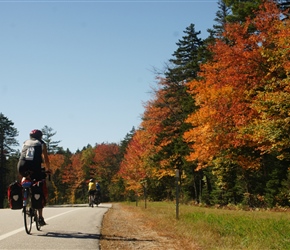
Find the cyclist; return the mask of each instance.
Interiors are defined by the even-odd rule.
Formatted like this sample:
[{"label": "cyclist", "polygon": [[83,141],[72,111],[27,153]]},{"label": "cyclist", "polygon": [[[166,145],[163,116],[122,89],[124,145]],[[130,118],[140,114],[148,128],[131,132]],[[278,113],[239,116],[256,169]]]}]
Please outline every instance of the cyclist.
[{"label": "cyclist", "polygon": [[94,179],[90,179],[90,181],[88,185],[89,201],[89,205],[92,205],[93,207],[93,201],[92,201],[91,200],[91,196],[93,196],[93,200],[95,199],[94,198],[96,191],[96,186],[93,180]]},{"label": "cyclist", "polygon": [[98,182],[97,180],[95,184],[96,184],[96,192],[99,196],[101,192],[101,188]]},{"label": "cyclist", "polygon": [[97,180],[95,184],[96,186],[96,192],[95,197],[96,195],[95,199],[96,197],[98,201],[98,203],[100,203],[101,195],[101,188]]},{"label": "cyclist", "polygon": [[[40,130],[35,129],[30,132],[30,139],[26,140],[23,144],[21,153],[17,167],[19,174],[24,178],[22,179],[29,178],[32,180],[39,181],[45,179],[42,164],[44,163],[47,170],[46,172],[50,172],[50,164],[48,156],[46,144],[42,139],[43,134]],[[47,225],[46,224],[43,217],[43,204],[42,208],[38,209],[39,217],[39,222],[41,226]],[[44,185],[44,197],[47,193],[46,185]]]}]

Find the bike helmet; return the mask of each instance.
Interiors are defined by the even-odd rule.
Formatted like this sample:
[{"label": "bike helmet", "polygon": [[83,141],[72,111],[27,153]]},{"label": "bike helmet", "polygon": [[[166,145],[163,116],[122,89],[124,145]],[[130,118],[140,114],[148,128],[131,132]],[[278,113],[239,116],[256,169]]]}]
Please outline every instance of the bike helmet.
[{"label": "bike helmet", "polygon": [[30,137],[33,138],[37,139],[41,139],[43,134],[42,133],[40,130],[35,129],[30,132]]},{"label": "bike helmet", "polygon": [[93,179],[90,179],[90,182],[93,182]]}]

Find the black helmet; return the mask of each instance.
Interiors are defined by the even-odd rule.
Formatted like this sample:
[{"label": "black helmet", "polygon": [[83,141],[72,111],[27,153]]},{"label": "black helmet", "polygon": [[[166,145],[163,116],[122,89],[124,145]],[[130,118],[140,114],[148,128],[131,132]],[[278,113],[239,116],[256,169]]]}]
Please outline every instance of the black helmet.
[{"label": "black helmet", "polygon": [[37,139],[41,139],[43,134],[42,133],[40,130],[35,129],[30,132],[30,137],[33,138]]}]

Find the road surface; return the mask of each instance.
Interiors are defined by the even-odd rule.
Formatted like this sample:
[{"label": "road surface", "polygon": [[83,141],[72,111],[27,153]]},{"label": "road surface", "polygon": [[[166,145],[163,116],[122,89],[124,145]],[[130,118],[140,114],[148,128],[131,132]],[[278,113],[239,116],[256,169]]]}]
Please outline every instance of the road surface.
[{"label": "road surface", "polygon": [[36,250],[43,249],[52,249],[56,250],[67,249],[99,249],[99,243],[101,227],[103,216],[111,206],[111,204],[100,204],[99,207],[92,208],[87,205],[79,206],[74,206],[44,207],[44,215],[47,225],[41,228],[41,231],[37,231],[34,223],[33,225],[31,235],[26,234],[23,224],[22,210],[0,209],[0,250],[12,249],[19,250],[26,249]]}]

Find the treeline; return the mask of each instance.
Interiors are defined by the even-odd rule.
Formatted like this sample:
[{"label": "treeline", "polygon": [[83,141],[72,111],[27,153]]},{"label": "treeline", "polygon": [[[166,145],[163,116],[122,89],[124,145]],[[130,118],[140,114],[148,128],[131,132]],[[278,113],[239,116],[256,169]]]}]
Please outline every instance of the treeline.
[{"label": "treeline", "polygon": [[[276,1],[257,1],[219,0],[214,27],[208,30],[209,36],[205,39],[200,38],[200,32],[195,30],[195,25],[191,24],[185,29],[183,37],[176,43],[178,47],[163,72],[157,75],[158,85],[152,92],[152,97],[144,106],[144,112],[140,126],[129,133],[120,144],[106,143],[88,146],[73,154],[60,148],[50,154],[51,165],[54,172],[50,190],[50,203],[64,203],[87,202],[87,182],[91,177],[100,182],[104,201],[134,200],[143,195],[144,188],[150,200],[175,200],[175,173],[177,169],[180,173],[178,181],[181,186],[181,202],[189,202],[224,205],[231,204],[254,207],[289,206],[290,200],[289,192],[290,135],[290,27],[288,14],[281,12],[288,9],[285,0],[282,8]],[[12,153],[1,171],[16,164]]]}]

